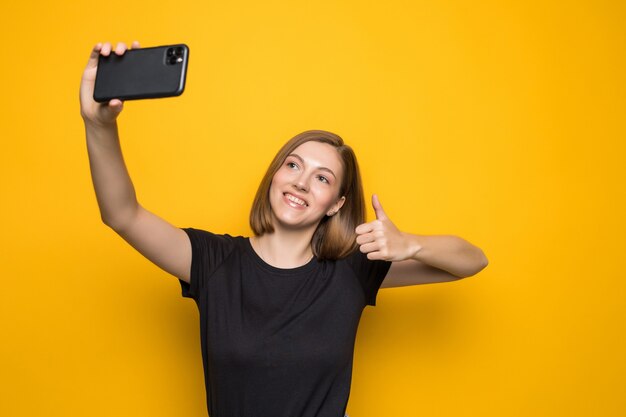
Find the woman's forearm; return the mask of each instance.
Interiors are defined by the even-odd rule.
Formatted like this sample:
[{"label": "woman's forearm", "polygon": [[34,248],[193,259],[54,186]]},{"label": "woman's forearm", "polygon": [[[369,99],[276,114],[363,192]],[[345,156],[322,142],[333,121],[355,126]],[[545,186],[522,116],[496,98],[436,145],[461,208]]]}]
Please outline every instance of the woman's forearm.
[{"label": "woman's forearm", "polygon": [[126,167],[123,157],[120,144],[117,125],[116,123],[104,126],[85,122],[86,139],[92,180],[102,220],[106,224],[114,229],[123,227],[126,222],[135,215],[138,205],[134,188]]},{"label": "woman's forearm", "polygon": [[413,259],[421,261],[427,264],[449,272],[454,275],[461,277],[466,277],[474,275],[487,266],[488,261],[483,251],[479,248],[460,237],[452,235],[416,235],[404,233],[405,235],[419,250],[413,255]]}]

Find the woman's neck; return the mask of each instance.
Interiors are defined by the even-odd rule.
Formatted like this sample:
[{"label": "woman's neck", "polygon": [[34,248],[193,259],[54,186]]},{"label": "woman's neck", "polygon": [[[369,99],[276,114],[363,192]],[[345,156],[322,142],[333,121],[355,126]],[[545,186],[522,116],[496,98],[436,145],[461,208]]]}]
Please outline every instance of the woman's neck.
[{"label": "woman's neck", "polygon": [[311,240],[314,230],[309,232],[297,231],[289,231],[276,228],[275,232],[249,238],[255,252],[267,263],[278,268],[293,268],[301,266],[307,263],[312,257]]}]

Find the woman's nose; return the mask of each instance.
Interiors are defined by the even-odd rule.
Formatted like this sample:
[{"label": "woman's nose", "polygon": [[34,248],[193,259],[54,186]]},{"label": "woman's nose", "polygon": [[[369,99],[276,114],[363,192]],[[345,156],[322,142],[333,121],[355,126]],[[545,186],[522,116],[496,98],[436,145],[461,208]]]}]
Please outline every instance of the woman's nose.
[{"label": "woman's nose", "polygon": [[303,191],[307,191],[308,189],[308,184],[305,177],[302,175],[298,177],[297,177],[294,182],[294,187],[298,189]]}]

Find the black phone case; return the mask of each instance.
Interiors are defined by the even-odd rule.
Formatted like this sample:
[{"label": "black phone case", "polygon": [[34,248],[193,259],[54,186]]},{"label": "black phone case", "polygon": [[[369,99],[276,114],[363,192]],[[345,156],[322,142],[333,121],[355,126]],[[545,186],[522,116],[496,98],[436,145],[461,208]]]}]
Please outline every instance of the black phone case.
[{"label": "black phone case", "polygon": [[96,102],[107,102],[112,99],[129,100],[178,96],[184,92],[189,55],[189,48],[184,44],[162,46],[126,50],[123,55],[119,56],[112,50],[109,56],[100,55],[99,58],[93,97]]}]

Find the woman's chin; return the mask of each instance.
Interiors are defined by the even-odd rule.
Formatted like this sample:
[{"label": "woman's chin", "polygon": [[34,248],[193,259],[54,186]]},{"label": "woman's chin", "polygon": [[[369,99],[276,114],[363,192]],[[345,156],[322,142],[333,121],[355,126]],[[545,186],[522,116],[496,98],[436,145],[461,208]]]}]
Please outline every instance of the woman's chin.
[{"label": "woman's chin", "polygon": [[322,219],[304,219],[293,216],[276,216],[275,214],[273,223],[275,227],[277,226],[284,229],[291,230],[298,230],[315,229],[321,220]]}]

